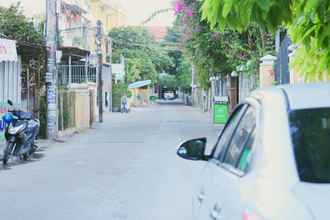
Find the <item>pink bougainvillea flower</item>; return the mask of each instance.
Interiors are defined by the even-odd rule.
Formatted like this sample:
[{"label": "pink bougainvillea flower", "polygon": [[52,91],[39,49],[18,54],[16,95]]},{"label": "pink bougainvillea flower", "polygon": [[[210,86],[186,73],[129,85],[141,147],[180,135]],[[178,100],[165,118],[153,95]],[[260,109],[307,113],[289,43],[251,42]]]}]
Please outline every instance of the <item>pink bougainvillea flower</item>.
[{"label": "pink bougainvillea flower", "polygon": [[183,11],[185,7],[184,2],[180,1],[176,2],[175,3],[174,8],[175,14],[179,14]]},{"label": "pink bougainvillea flower", "polygon": [[187,8],[186,11],[186,13],[188,17],[192,17],[193,15],[193,10],[191,8]]}]

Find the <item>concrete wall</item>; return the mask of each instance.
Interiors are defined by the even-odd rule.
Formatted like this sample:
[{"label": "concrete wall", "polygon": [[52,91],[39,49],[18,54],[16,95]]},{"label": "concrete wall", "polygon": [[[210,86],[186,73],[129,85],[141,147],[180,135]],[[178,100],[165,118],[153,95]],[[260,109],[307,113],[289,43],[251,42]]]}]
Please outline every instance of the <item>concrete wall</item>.
[{"label": "concrete wall", "polygon": [[129,90],[132,92],[132,96],[129,100],[129,104],[130,106],[134,106],[136,107],[149,105],[149,98],[151,94],[150,92],[150,88],[149,87],[145,89],[140,88],[134,89]]},{"label": "concrete wall", "polygon": [[96,83],[90,83],[88,84],[71,84],[68,89],[70,93],[74,93],[74,103],[71,104],[74,105],[74,109],[72,117],[73,117],[75,122],[74,127],[61,131],[59,135],[64,135],[73,131],[81,131],[90,128],[91,124],[96,121],[98,114],[97,110],[96,89]]},{"label": "concrete wall", "polygon": [[72,85],[69,89],[75,93],[75,103],[73,103],[75,106],[75,117],[76,129],[78,130],[82,130],[90,127],[90,110],[91,112],[90,103],[90,98],[88,86],[87,84],[80,84],[76,85]]},{"label": "concrete wall", "polygon": [[98,113],[97,96],[97,87],[96,83],[88,83],[88,88],[90,96],[91,110],[92,121],[95,122],[98,117]]}]

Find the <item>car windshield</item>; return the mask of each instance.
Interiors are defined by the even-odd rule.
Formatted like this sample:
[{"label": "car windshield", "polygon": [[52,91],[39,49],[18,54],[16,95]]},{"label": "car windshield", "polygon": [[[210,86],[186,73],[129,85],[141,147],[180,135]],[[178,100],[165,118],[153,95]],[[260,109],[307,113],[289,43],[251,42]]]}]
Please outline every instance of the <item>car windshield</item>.
[{"label": "car windshield", "polygon": [[318,108],[316,109],[311,109],[295,110],[291,112],[289,116],[292,141],[293,144],[296,161],[298,171],[301,181],[315,183],[330,183],[330,108]]}]

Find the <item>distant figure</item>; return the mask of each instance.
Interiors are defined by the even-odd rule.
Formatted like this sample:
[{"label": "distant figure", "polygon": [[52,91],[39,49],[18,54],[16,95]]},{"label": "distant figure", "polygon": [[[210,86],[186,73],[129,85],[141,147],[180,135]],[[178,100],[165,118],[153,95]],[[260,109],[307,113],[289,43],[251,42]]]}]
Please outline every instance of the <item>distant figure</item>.
[{"label": "distant figure", "polygon": [[127,96],[123,96],[121,102],[121,113],[125,113],[123,112],[128,113],[129,111],[128,100]]}]

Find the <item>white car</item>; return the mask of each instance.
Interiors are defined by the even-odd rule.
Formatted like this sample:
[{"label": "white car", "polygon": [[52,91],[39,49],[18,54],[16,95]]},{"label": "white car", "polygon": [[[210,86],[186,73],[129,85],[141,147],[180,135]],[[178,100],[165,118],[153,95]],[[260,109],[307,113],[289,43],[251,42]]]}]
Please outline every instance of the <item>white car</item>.
[{"label": "white car", "polygon": [[330,84],[318,84],[273,87],[256,91],[243,103],[236,108],[222,132],[211,154],[205,156],[206,138],[190,140],[180,145],[177,154],[186,159],[207,161],[206,165],[200,178],[201,182],[196,193],[193,197],[193,211],[195,220],[330,220],[330,214]]}]

